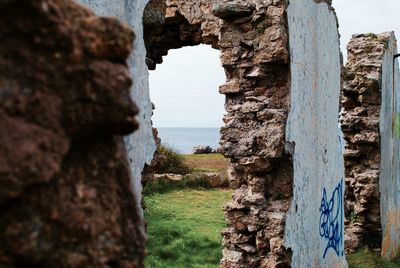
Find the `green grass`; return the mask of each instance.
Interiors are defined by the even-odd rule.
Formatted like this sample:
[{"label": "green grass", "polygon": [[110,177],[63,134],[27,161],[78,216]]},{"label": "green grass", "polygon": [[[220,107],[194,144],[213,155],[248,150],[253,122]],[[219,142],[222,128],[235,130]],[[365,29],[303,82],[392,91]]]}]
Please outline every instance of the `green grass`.
[{"label": "green grass", "polygon": [[145,262],[147,268],[168,268],[172,267],[181,268],[199,267],[206,268],[219,266],[219,262],[222,256],[221,239],[220,231],[226,226],[224,219],[222,208],[223,204],[229,201],[231,196],[231,191],[218,189],[206,190],[199,190],[188,189],[159,194],[155,194],[145,197],[146,210],[145,211],[145,218],[149,223],[147,228],[148,236],[148,243],[147,245],[148,255]]},{"label": "green grass", "polygon": [[[148,255],[145,262],[147,268],[204,268],[219,267],[219,262],[222,256],[221,240],[220,231],[226,227],[222,210],[223,204],[229,201],[232,191],[220,189],[211,189],[207,181],[195,181],[185,180],[174,182],[160,180],[155,183],[147,184],[144,189],[145,201],[145,218],[148,223],[148,242],[147,247]],[[199,172],[219,172],[227,169],[228,161],[220,154],[200,154],[196,155],[181,155],[179,160],[183,160],[192,171]],[[364,248],[353,254],[346,254],[350,268],[400,268],[400,259],[389,262],[382,261],[379,254],[366,248]]]},{"label": "green grass", "polygon": [[222,154],[217,153],[213,154],[198,154],[182,155],[178,153],[172,149],[162,145],[157,151],[155,155],[156,161],[153,162],[153,167],[154,171],[158,174],[170,173],[177,174],[183,174],[206,172],[211,172],[216,173],[221,172],[227,169],[229,164],[229,160],[225,158]]},{"label": "green grass", "polygon": [[222,154],[217,153],[215,154],[196,154],[182,155],[186,164],[191,168],[192,168],[193,172],[212,172],[216,173],[224,171],[228,168],[229,160],[225,158]]},{"label": "green grass", "polygon": [[159,174],[169,173],[178,174],[183,174],[181,175],[187,174],[193,172],[192,168],[191,168],[185,163],[185,159],[183,156],[172,149],[162,145],[158,148],[154,158],[157,158],[153,166],[155,172]]},{"label": "green grass", "polygon": [[222,154],[218,153],[212,153],[208,154],[185,154],[183,155],[186,160],[193,160],[191,159],[200,160],[198,159],[202,160],[207,159],[219,160],[223,159],[222,160],[226,159]]},{"label": "green grass", "polygon": [[178,181],[172,181],[161,179],[156,180],[158,181],[151,182],[147,182],[143,189],[142,193],[146,196],[157,194],[167,193],[173,191],[188,189],[196,189],[203,190],[212,188],[210,182],[204,179],[199,179],[195,180],[183,178],[182,180]]},{"label": "green grass", "polygon": [[364,248],[353,254],[348,254],[347,257],[349,265],[349,268],[399,268],[400,266],[400,259],[395,260],[391,262],[386,262],[381,259],[379,255],[379,253],[375,252],[372,251],[367,248]]},{"label": "green grass", "polygon": [[369,37],[373,39],[375,39],[379,37],[374,33],[370,32],[364,35],[368,37]]}]

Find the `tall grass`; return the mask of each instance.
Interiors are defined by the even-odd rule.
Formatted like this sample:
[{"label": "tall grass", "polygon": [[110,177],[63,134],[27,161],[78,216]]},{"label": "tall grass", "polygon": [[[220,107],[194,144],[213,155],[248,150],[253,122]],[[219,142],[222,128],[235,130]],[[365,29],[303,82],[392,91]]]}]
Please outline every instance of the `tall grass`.
[{"label": "tall grass", "polygon": [[366,247],[365,248],[358,250],[356,253],[348,254],[347,257],[349,265],[349,268],[399,268],[400,266],[400,260],[399,258],[389,262],[387,261],[383,261],[380,256],[378,252],[374,252]]},{"label": "tall grass", "polygon": [[184,268],[195,267],[204,268],[219,267],[219,262],[222,256],[221,238],[220,231],[226,227],[222,209],[223,204],[230,200],[231,190],[212,189],[210,190],[192,190],[187,189],[167,193],[150,195],[145,197],[145,203],[147,208],[145,211],[145,218],[148,223],[148,242],[147,247],[148,255],[145,261],[146,267],[155,268]]}]

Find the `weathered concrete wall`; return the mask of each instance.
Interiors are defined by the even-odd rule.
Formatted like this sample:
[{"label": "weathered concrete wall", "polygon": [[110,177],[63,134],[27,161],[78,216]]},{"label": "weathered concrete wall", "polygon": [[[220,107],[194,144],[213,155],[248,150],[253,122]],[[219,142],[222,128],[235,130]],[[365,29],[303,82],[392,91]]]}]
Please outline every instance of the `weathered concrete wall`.
[{"label": "weathered concrete wall", "polygon": [[400,254],[400,77],[398,59],[394,61],[394,57],[397,53],[396,40],[393,33],[388,33],[386,50],[383,57],[381,82],[382,90],[382,103],[380,115],[381,154],[379,184],[382,233],[382,242],[381,255],[386,259],[392,259],[396,257]]},{"label": "weathered concrete wall", "polygon": [[399,190],[399,144],[398,135],[399,127],[398,106],[399,98],[397,94],[399,87],[398,63],[393,60],[397,50],[395,38],[393,33],[375,34],[354,35],[348,46],[348,61],[344,74],[344,86],[342,94],[342,125],[347,143],[345,155],[346,175],[346,249],[352,252],[364,244],[382,249],[382,256],[388,259],[395,257],[399,251]]},{"label": "weathered concrete wall", "polygon": [[141,173],[146,163],[149,165],[156,148],[155,142],[153,136],[151,123],[152,107],[149,96],[148,73],[146,62],[146,52],[143,35],[143,12],[148,0],[115,0],[111,1],[105,0],[76,0],[79,2],[88,6],[98,14],[104,16],[112,16],[122,20],[128,23],[136,33],[136,38],[133,45],[134,54],[130,56],[128,60],[131,76],[135,78],[131,90],[131,96],[136,102],[139,108],[138,120],[140,127],[135,133],[125,138],[125,144],[127,148],[129,161],[130,161],[133,180],[132,183],[132,188],[135,192],[135,196],[139,205],[141,201]]},{"label": "weathered concrete wall", "polygon": [[339,46],[339,37],[335,14],[329,5],[324,2],[319,4],[312,0],[290,1],[288,9],[289,41],[291,61],[291,95],[290,110],[286,133],[286,141],[293,152],[293,182],[294,186],[293,199],[287,218],[285,232],[285,246],[292,249],[292,267],[347,267],[344,251],[344,183],[343,144],[341,131],[338,126],[339,99],[341,83],[341,64]]}]

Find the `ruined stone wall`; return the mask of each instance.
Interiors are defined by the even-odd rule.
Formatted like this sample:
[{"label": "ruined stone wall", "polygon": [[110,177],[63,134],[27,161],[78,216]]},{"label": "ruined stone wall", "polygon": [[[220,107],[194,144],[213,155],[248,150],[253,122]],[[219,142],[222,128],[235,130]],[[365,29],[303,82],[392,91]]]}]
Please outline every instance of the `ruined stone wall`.
[{"label": "ruined stone wall", "polygon": [[231,159],[232,186],[235,190],[233,200],[224,207],[228,228],[223,233],[224,256],[221,263],[222,267],[272,267],[290,264],[290,254],[282,246],[285,213],[288,208],[292,190],[291,179],[291,163],[284,150],[285,125],[289,101],[289,73],[287,43],[286,8],[286,1],[276,1],[264,4],[257,1],[235,1],[226,3],[222,1],[166,1],[165,22],[155,30],[152,23],[145,37],[150,67],[155,68],[153,64],[162,62],[162,56],[167,54],[168,49],[203,43],[209,44],[221,51],[221,61],[227,76],[227,82],[220,87],[220,92],[226,95],[225,107],[227,114],[224,118],[225,125],[221,130],[221,142],[223,153]]},{"label": "ruined stone wall", "polygon": [[62,0],[20,1],[5,0],[0,2],[0,197],[0,267],[141,267],[144,254],[144,238],[141,228],[142,220],[137,211],[134,194],[131,190],[130,172],[122,137],[134,131],[138,126],[135,115],[139,112],[129,96],[130,79],[126,61],[131,50],[134,36],[130,28],[114,19],[97,17],[90,11],[70,1]]},{"label": "ruined stone wall", "polygon": [[338,125],[339,100],[341,83],[341,59],[339,47],[339,36],[336,16],[330,5],[324,2],[318,3],[312,0],[290,1],[288,9],[289,38],[291,67],[291,95],[290,110],[286,132],[286,139],[293,154],[293,182],[294,186],[293,199],[287,218],[287,225],[285,229],[285,246],[290,247],[293,253],[292,260],[292,267],[347,267],[344,251],[344,174],[342,133]]},{"label": "ruined stone wall", "polygon": [[[165,19],[153,19],[145,29],[145,37],[149,68],[154,69],[169,49],[202,43],[209,44],[221,51],[221,61],[228,79],[219,92],[226,95],[224,125],[221,129],[221,144],[223,153],[231,160],[231,185],[235,190],[232,201],[224,206],[228,228],[223,231],[223,252],[222,267],[282,267],[292,265],[292,252],[284,247],[284,238],[286,215],[292,200],[293,180],[297,183],[289,225],[286,229],[286,245],[294,250],[293,261],[294,267],[346,265],[343,248],[344,218],[343,203],[344,179],[341,132],[338,127],[338,118],[340,86],[340,57],[336,16],[327,3],[318,4],[311,0],[291,4],[288,11],[292,13],[287,26],[286,1],[190,1],[168,0],[164,5],[150,2],[148,13],[154,18],[165,10]],[[326,206],[331,199],[338,211],[332,212],[321,206],[322,200]],[[293,40],[290,44],[293,59],[289,67],[288,32]],[[323,217],[337,217],[335,222],[320,222],[321,212]],[[339,229],[332,238],[329,233],[330,223]],[[290,125],[286,127],[289,109],[291,113]],[[303,13],[310,14],[304,20]],[[297,173],[293,174],[293,164]],[[290,97],[291,90],[296,94]]]},{"label": "ruined stone wall", "polygon": [[226,95],[225,109],[227,113],[224,118],[225,125],[221,130],[221,144],[223,152],[231,161],[232,185],[235,190],[232,199],[224,208],[228,228],[223,231],[223,252],[222,267],[277,267],[290,265],[291,257],[290,252],[283,247],[283,237],[286,214],[292,194],[292,163],[284,148],[285,140],[285,130],[290,98],[288,43],[288,33],[286,21],[286,1],[275,1],[267,4],[254,1],[243,6],[234,2],[226,5],[222,3],[214,5],[214,14],[223,19],[218,44],[221,51],[221,60],[227,76],[227,82],[220,87],[220,92]]},{"label": "ruined stone wall", "polygon": [[[144,12],[146,1],[129,1],[81,0],[98,13],[124,19],[138,33],[135,43],[127,26],[123,26],[114,19],[101,19],[70,1],[57,0],[21,1],[0,1],[0,32],[6,41],[0,45],[1,134],[0,152],[7,157],[0,160],[0,183],[5,186],[0,192],[1,226],[0,264],[19,267],[141,267],[144,250],[140,197],[140,172],[154,150],[154,141],[151,128],[151,104],[148,97],[147,66],[154,69],[169,49],[204,43],[221,50],[221,60],[228,80],[218,90],[226,95],[224,125],[221,129],[221,144],[223,152],[231,161],[231,181],[234,192],[232,200],[223,207],[228,227],[223,232],[223,252],[222,267],[324,267],[346,266],[343,250],[343,173],[340,133],[337,126],[338,95],[340,86],[340,58],[335,14],[326,1],[301,0],[289,4],[284,0],[221,1],[211,0],[193,1],[173,0],[151,2],[148,10]],[[132,104],[132,97],[138,102],[141,112],[138,117],[141,127],[138,133],[125,140],[134,180],[130,176],[121,137],[138,128],[134,117],[138,112]],[[134,78],[130,96],[127,91],[131,84],[125,62],[133,45],[135,53],[129,57],[130,72]],[[142,12],[146,27],[142,37]],[[43,163],[48,163],[49,168],[43,168]],[[21,151],[14,150],[22,144]]]},{"label": "ruined stone wall", "polygon": [[351,251],[356,250],[361,244],[366,244],[374,248],[382,248],[382,255],[388,258],[395,256],[399,246],[398,231],[399,225],[397,221],[399,180],[398,175],[398,148],[399,144],[396,132],[398,101],[397,103],[396,88],[393,83],[398,83],[398,65],[394,63],[393,57],[396,52],[396,43],[393,33],[355,35],[348,45],[348,61],[344,75],[344,86],[342,94],[342,126],[346,140],[345,162],[346,168],[346,224],[346,248]]}]

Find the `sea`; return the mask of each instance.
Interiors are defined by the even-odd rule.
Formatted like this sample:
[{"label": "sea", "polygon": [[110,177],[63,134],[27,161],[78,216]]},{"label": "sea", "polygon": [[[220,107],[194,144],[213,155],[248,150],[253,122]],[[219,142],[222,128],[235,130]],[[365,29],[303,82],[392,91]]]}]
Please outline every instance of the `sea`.
[{"label": "sea", "polygon": [[182,154],[191,154],[193,147],[200,145],[213,147],[211,148],[215,149],[220,148],[219,141],[220,137],[219,128],[181,128],[173,127],[175,128],[165,127],[158,127],[158,132],[161,139],[161,143],[169,147]]}]

